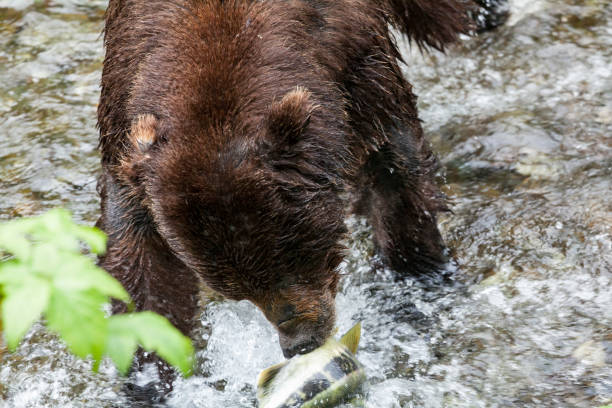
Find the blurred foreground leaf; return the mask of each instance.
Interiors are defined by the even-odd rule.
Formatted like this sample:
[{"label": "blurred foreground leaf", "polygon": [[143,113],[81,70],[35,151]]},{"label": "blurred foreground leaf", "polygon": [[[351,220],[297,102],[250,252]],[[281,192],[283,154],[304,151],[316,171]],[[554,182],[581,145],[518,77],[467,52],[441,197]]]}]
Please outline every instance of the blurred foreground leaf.
[{"label": "blurred foreground leaf", "polygon": [[39,319],[41,314],[47,308],[50,292],[50,288],[46,281],[33,277],[25,277],[21,285],[13,285],[9,287],[2,302],[2,318],[8,347],[12,350],[16,348],[20,340],[32,325]]},{"label": "blurred foreground leaf", "polygon": [[128,371],[131,357],[137,344],[141,344],[145,350],[154,351],[167,362],[176,367],[186,376],[190,374],[193,361],[193,347],[191,341],[174,329],[168,320],[163,317],[151,312],[142,312],[129,314],[112,316],[109,320],[109,329],[111,342],[108,348],[108,353],[120,370],[124,373]]},{"label": "blurred foreground leaf", "polygon": [[80,252],[80,243],[86,243],[94,254],[103,254],[106,246],[106,235],[96,228],[80,226],[72,222],[69,211],[56,209],[38,217],[18,219],[0,225],[0,250],[12,255],[11,259],[0,262],[0,329],[3,333],[9,350],[14,351],[32,324],[42,316],[46,318],[47,327],[58,334],[66,343],[71,352],[82,358],[92,357],[96,371],[101,359],[108,355],[123,374],[128,372],[134,353],[139,345],[148,351],[153,351],[186,375],[190,374],[193,358],[193,347],[189,338],[185,337],[164,318],[152,312],[145,312],[107,317],[103,307],[113,298],[130,303],[129,296],[120,283],[95,264],[94,260]]}]

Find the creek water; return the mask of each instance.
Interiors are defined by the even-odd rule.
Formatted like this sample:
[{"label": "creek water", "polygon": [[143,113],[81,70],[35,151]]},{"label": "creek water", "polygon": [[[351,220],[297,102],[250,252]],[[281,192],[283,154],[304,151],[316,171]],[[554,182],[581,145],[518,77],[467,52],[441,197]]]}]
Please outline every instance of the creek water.
[{"label": "creek water", "polygon": [[[512,0],[512,20],[496,32],[463,41],[444,55],[437,53],[423,56],[404,43],[406,76],[415,87],[426,132],[443,164],[439,178],[455,212],[441,216],[440,224],[455,261],[440,278],[405,278],[383,268],[373,252],[369,229],[362,219],[349,218],[350,236],[337,305],[339,333],[361,320],[364,327],[358,356],[369,376],[364,395],[366,407],[594,407],[612,402],[612,4],[607,0]],[[95,0],[0,0],[0,220],[37,214],[59,205],[69,208],[80,222],[92,224],[99,213],[95,182],[99,169],[95,115],[103,53],[100,33],[106,1]],[[194,340],[199,353],[196,376],[178,380],[168,407],[255,407],[255,380],[260,370],[283,359],[274,330],[253,305],[209,296]],[[110,364],[103,364],[100,374],[91,373],[91,363],[72,357],[55,337],[36,326],[15,353],[0,356],[0,407],[124,407],[120,390],[123,380]],[[138,381],[147,382],[149,374],[145,372]]]}]

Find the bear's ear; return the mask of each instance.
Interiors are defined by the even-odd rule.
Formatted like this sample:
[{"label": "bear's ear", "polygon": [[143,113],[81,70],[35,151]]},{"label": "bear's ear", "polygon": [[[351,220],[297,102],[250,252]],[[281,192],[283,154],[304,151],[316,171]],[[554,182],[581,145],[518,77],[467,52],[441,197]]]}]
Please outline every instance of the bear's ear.
[{"label": "bear's ear", "polygon": [[147,162],[150,158],[150,150],[157,140],[158,122],[152,114],[138,115],[132,122],[131,128],[127,137],[126,150],[121,158],[117,167],[116,174],[123,184],[132,188],[131,192],[132,196],[143,200],[143,205],[146,195],[144,189],[144,180],[147,174]]},{"label": "bear's ear", "polygon": [[303,87],[297,87],[296,89],[289,92],[278,102],[275,102],[270,108],[267,118],[267,127],[270,133],[279,141],[290,145],[296,143],[308,125],[313,111],[318,107],[310,102],[311,93]]},{"label": "bear's ear", "polygon": [[152,114],[143,114],[145,115],[140,115],[133,120],[129,136],[130,141],[134,150],[139,153],[144,153],[156,142],[157,120]]}]

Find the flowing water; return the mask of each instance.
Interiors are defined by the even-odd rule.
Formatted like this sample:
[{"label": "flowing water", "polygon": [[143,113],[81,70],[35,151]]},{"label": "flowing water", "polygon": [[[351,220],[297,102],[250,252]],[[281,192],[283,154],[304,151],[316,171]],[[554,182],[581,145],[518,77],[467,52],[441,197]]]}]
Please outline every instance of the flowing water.
[{"label": "flowing water", "polygon": [[[358,356],[367,369],[366,406],[374,408],[409,407],[594,407],[612,402],[612,4],[607,0],[513,0],[511,22],[496,32],[465,41],[445,55],[422,56],[406,47],[406,75],[415,86],[426,130],[443,164],[440,178],[455,213],[441,217],[441,228],[456,260],[447,278],[402,278],[382,267],[374,255],[369,230],[362,219],[346,220],[352,231],[337,304],[340,333],[362,320],[363,336]],[[0,220],[36,214],[56,206],[66,206],[82,222],[93,223],[99,211],[94,179],[99,170],[95,113],[103,49],[100,36],[105,0],[0,0]],[[272,327],[250,303],[226,301],[210,296],[196,338],[199,365],[195,377],[178,381],[168,407],[255,407],[254,383],[260,370],[283,359]],[[109,363],[93,375],[90,364],[71,357],[55,337],[36,327],[16,353],[0,356],[0,407],[122,407],[121,379]],[[138,380],[147,382],[147,372]]]}]

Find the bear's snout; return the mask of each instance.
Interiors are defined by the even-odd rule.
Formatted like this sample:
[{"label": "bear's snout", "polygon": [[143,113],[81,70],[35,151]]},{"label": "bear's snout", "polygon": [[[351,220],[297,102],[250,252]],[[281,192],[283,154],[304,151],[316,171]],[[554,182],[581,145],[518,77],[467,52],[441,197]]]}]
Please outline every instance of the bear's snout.
[{"label": "bear's snout", "polygon": [[312,315],[297,315],[290,319],[284,321],[277,325],[280,346],[285,357],[290,358],[298,354],[305,354],[310,352],[322,345],[330,335],[333,327],[334,316],[333,309],[323,310],[314,320]]},{"label": "bear's snout", "polygon": [[314,337],[302,336],[296,338],[292,338],[281,333],[279,333],[279,342],[281,346],[282,351],[285,358],[290,358],[296,355],[301,354],[306,354],[314,350],[323,344],[321,342],[316,340]]},{"label": "bear's snout", "polygon": [[286,358],[290,358],[296,355],[309,353],[323,344],[328,335],[327,331],[321,327],[315,327],[303,322],[298,322],[291,324],[293,322],[289,322],[292,327],[290,328],[282,327],[283,325],[278,329],[279,341],[283,354]]},{"label": "bear's snout", "polygon": [[276,294],[273,298],[273,302],[265,304],[258,304],[269,321],[277,328],[279,344],[285,357],[290,358],[298,354],[306,354],[322,345],[328,339],[332,332],[335,320],[335,307],[334,302],[336,291],[337,275],[332,275],[328,284],[322,287],[305,285],[291,285]]}]

